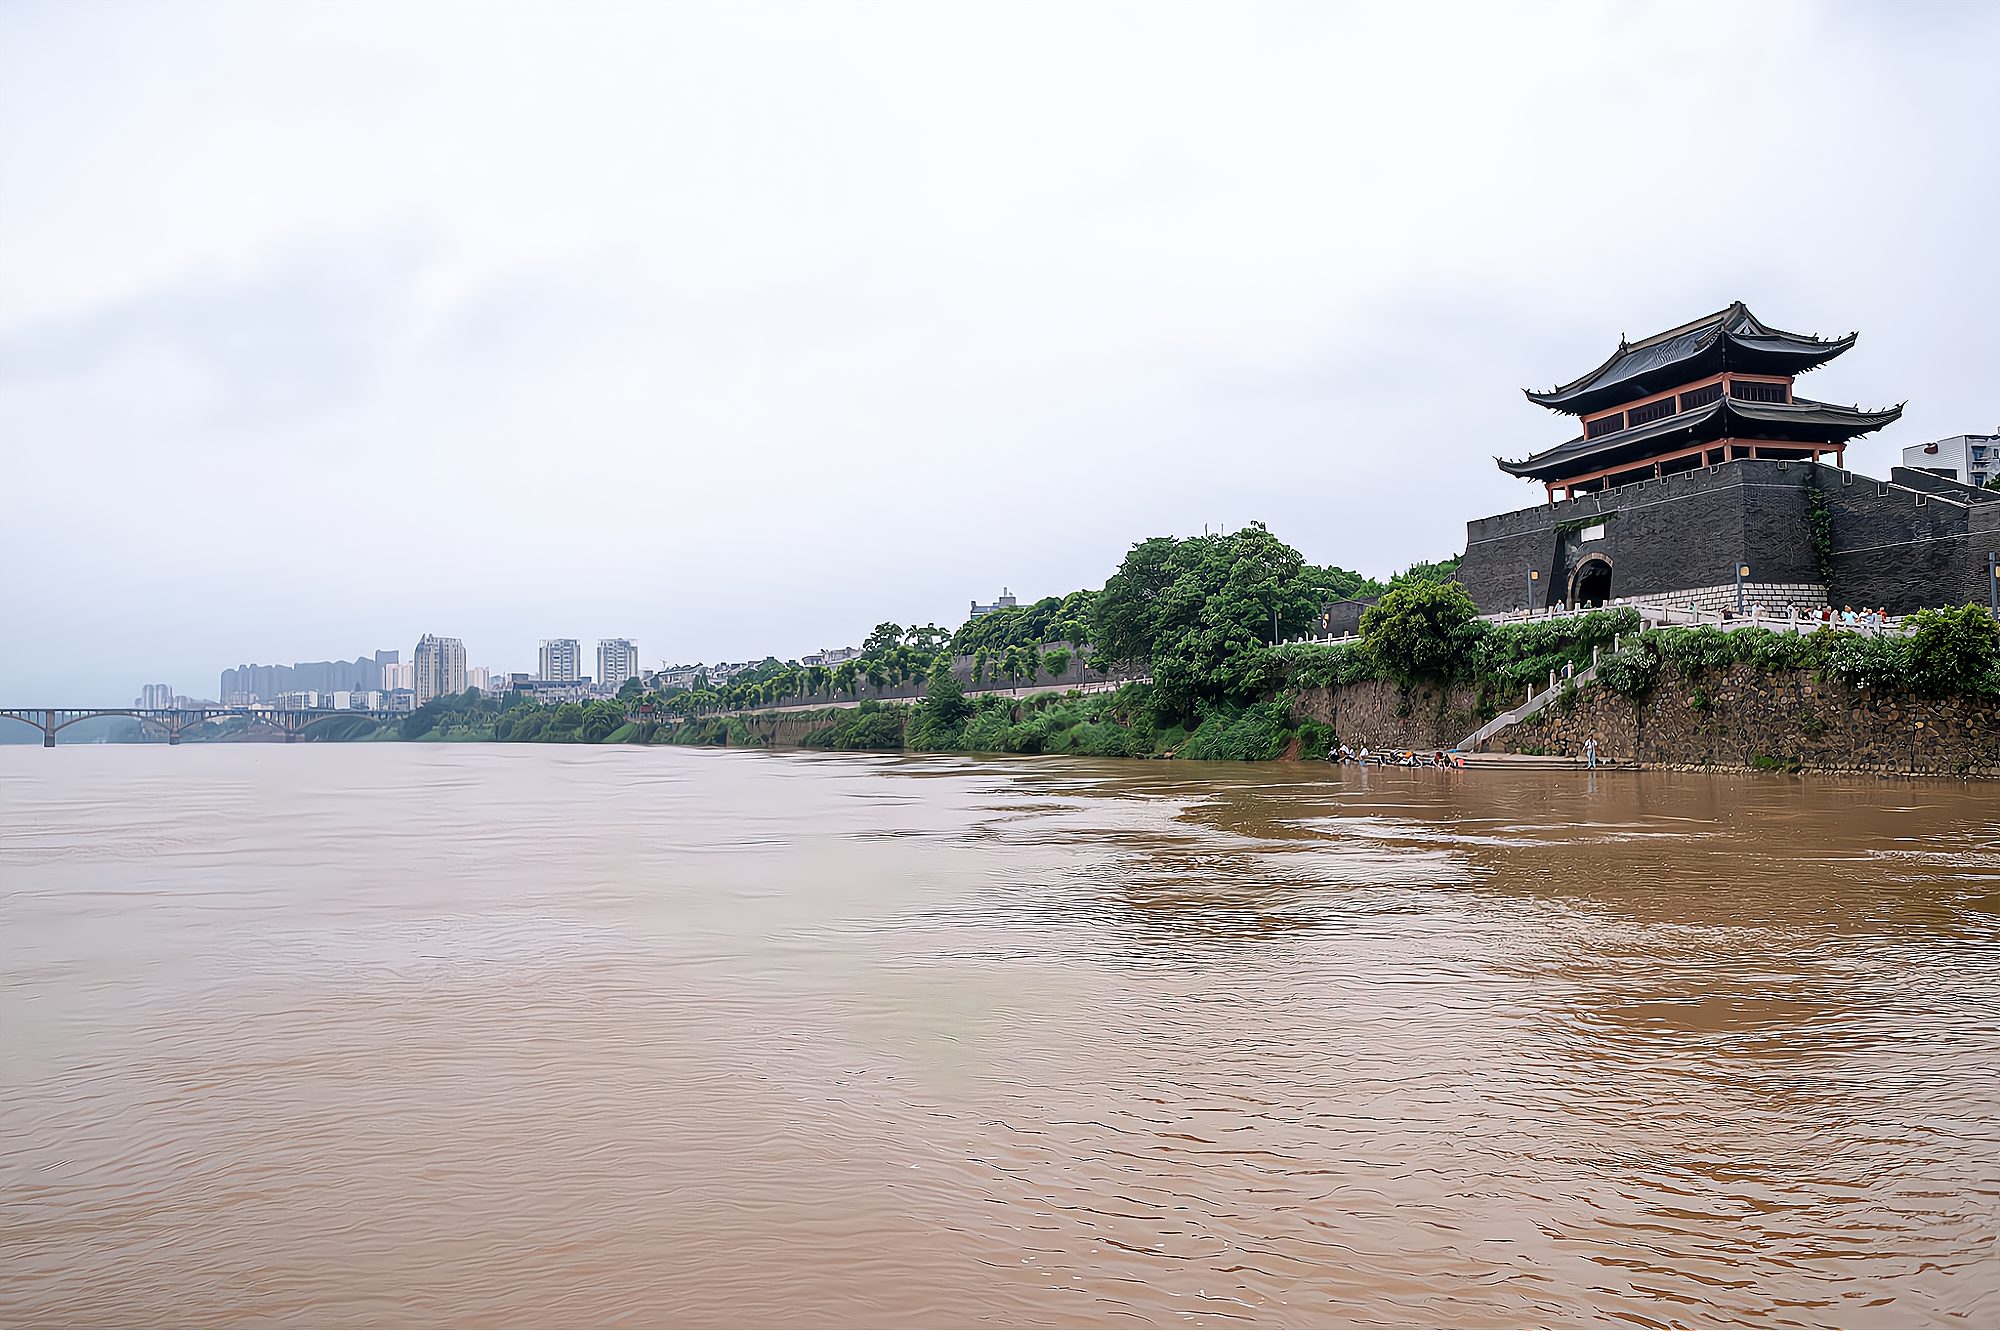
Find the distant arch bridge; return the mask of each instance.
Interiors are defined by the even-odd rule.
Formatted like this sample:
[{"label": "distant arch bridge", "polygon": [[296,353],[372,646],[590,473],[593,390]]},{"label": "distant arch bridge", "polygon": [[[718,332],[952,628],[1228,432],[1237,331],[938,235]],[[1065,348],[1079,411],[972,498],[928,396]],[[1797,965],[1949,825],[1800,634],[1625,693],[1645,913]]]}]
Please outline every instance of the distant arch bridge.
[{"label": "distant arch bridge", "polygon": [[174,709],[116,708],[0,708],[0,719],[10,719],[42,730],[45,747],[56,747],[59,732],[80,722],[105,717],[130,717],[155,730],[165,732],[168,744],[180,744],[182,733],[214,719],[240,718],[281,731],[287,743],[306,736],[314,726],[329,719],[360,716],[376,720],[397,719],[407,713],[378,710],[316,708],[310,709],[279,708],[252,705],[178,708]]}]

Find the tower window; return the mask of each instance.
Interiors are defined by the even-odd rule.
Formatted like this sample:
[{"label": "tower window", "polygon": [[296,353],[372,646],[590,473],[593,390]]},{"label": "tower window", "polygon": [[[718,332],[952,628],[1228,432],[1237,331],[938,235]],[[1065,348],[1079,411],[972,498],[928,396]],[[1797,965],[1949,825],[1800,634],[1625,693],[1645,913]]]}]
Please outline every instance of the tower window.
[{"label": "tower window", "polygon": [[1672,396],[1631,409],[1629,413],[1629,422],[1633,427],[1676,414],[1675,400]]},{"label": "tower window", "polygon": [[1620,412],[1589,421],[1586,426],[1586,439],[1594,439],[1619,430],[1624,427],[1625,418],[1624,413]]},{"label": "tower window", "polygon": [[1788,401],[1786,385],[1756,382],[1732,381],[1729,395],[1739,400],[1755,402],[1784,403]]},{"label": "tower window", "polygon": [[1720,383],[1716,383],[1697,388],[1680,395],[1680,411],[1690,411],[1718,400],[1722,397],[1722,387]]}]

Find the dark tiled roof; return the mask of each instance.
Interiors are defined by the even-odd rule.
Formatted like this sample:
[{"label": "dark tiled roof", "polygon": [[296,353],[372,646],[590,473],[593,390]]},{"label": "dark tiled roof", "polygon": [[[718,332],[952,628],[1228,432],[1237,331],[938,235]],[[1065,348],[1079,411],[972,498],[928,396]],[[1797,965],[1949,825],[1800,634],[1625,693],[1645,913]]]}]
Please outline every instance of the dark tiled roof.
[{"label": "dark tiled roof", "polygon": [[1523,390],[1529,401],[1578,416],[1668,389],[1725,370],[1790,376],[1813,369],[1853,347],[1857,334],[1826,340],[1768,327],[1739,302],[1710,316],[1619,348],[1603,365],[1577,380],[1544,393]]}]

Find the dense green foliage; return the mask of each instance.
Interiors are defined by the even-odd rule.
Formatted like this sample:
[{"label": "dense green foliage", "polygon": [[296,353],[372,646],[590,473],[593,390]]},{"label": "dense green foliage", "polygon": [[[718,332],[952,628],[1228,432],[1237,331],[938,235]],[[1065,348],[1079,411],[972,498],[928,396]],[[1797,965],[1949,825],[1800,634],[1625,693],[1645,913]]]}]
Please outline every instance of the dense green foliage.
[{"label": "dense green foliage", "polygon": [[[1335,687],[1383,677],[1408,685],[1418,679],[1491,685],[1510,695],[1527,683],[1545,683],[1549,673],[1567,665],[1589,666],[1595,648],[1610,649],[1619,634],[1635,635],[1641,626],[1638,614],[1628,607],[1576,616],[1500,625],[1460,618],[1464,608],[1451,593],[1460,591],[1453,583],[1446,590],[1421,594],[1437,613],[1419,613],[1406,598],[1393,604],[1394,591],[1383,599],[1390,612],[1373,620],[1374,637],[1364,616],[1364,638],[1348,642],[1287,644],[1272,655],[1278,672],[1289,687]],[[1386,668],[1378,655],[1385,633],[1392,633],[1399,669]],[[1413,660],[1429,663],[1430,669],[1410,669]]]},{"label": "dense green foliage", "polygon": [[1592,611],[1583,615],[1509,624],[1479,624],[1467,671],[1476,681],[1492,683],[1510,694],[1528,683],[1545,684],[1549,673],[1573,664],[1580,670],[1592,663],[1594,648],[1609,654],[1620,635],[1637,635],[1642,620],[1631,607]]},{"label": "dense green foliage", "polygon": [[1376,595],[1383,591],[1397,588],[1415,582],[1441,582],[1453,579],[1462,561],[1462,556],[1454,556],[1442,561],[1418,561],[1401,572],[1394,574],[1386,588],[1370,583],[1373,590],[1351,593],[1350,595],[1363,596]]},{"label": "dense green foliage", "polygon": [[1156,711],[1162,720],[1194,719],[1214,705],[1241,706],[1268,691],[1274,680],[1270,650],[1272,644],[1310,629],[1324,600],[1354,592],[1359,574],[1308,566],[1298,552],[1275,538],[1259,523],[1235,533],[1187,538],[1156,537],[1135,545],[1094,602],[1091,628],[1096,649],[1106,661],[1151,661]]},{"label": "dense green foliage", "polygon": [[1371,657],[1389,676],[1407,684],[1425,678],[1445,679],[1457,674],[1472,651],[1478,635],[1474,625],[1478,610],[1462,586],[1454,582],[1419,580],[1392,589],[1364,613],[1361,620],[1361,637]]},{"label": "dense green foliage", "polygon": [[897,706],[886,706],[873,700],[865,700],[856,707],[845,711],[831,724],[808,733],[800,742],[805,747],[845,750],[901,750],[905,744],[905,720],[910,708]]},{"label": "dense green foliage", "polygon": [[1748,627],[1727,631],[1711,626],[1661,628],[1628,638],[1623,649],[1602,663],[1598,677],[1605,686],[1626,696],[1642,696],[1656,686],[1662,666],[1670,664],[1690,680],[1743,663],[1762,670],[1811,670],[1855,687],[1903,689],[1935,698],[1957,693],[2000,694],[2000,631],[1985,608],[1971,605],[1957,610],[1924,610],[1909,617],[1915,631],[1907,635],[1865,635],[1824,628],[1808,635]]},{"label": "dense green foliage", "polygon": [[970,619],[951,637],[951,650],[958,655],[971,655],[983,649],[990,654],[1003,653],[1008,647],[1033,648],[1045,643],[1066,642],[1075,647],[1090,643],[1091,607],[1098,593],[1082,589],[1063,597],[1048,597],[1024,607],[1005,607],[975,619]]},{"label": "dense green foliage", "polygon": [[1912,617],[1916,630],[1908,637],[1906,651],[1911,682],[1918,691],[1939,697],[1956,691],[2000,693],[2000,630],[1987,609],[1971,603],[1957,610],[1925,610]]},{"label": "dense green foliage", "polygon": [[922,745],[913,740],[912,747],[1010,753],[1062,753],[1095,756],[1146,756],[1154,752],[1157,736],[1148,711],[1150,692],[1144,685],[1128,685],[1112,694],[1090,695],[1042,693],[1018,701],[989,695],[975,699],[957,729],[936,728],[926,733]]}]

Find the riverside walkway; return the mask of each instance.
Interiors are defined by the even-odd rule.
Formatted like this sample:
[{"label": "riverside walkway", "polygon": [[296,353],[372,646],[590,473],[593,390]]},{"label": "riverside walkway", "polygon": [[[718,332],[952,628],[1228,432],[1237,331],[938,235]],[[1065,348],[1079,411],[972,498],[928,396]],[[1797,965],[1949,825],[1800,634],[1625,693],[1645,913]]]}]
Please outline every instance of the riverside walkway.
[{"label": "riverside walkway", "polygon": [[[885,704],[914,704],[923,701],[925,694],[919,687],[908,693],[884,697],[823,700],[783,701],[767,705],[702,712],[686,717],[643,716],[639,713],[628,713],[626,719],[630,722],[695,719],[707,717],[753,715],[856,708],[863,702],[873,701]],[[1016,699],[1050,693],[1090,695],[1113,693],[1129,683],[1151,683],[1151,675],[1075,683],[1051,683],[965,690],[967,700],[993,696],[1004,696]]]},{"label": "riverside walkway", "polygon": [[[1865,636],[1906,635],[1912,631],[1905,617],[1890,616],[1878,624],[1864,622],[1846,623],[1837,618],[1823,621],[1815,617],[1756,613],[1726,616],[1720,612],[1637,604],[1540,611],[1514,611],[1478,616],[1480,622],[1498,625],[1519,625],[1576,619],[1605,610],[1632,609],[1641,619],[1641,631],[1668,626],[1702,626],[1730,631],[1755,627],[1772,631],[1809,634],[1823,628]],[[1309,636],[1284,640],[1280,645],[1302,644],[1333,645],[1362,641],[1359,634]]]}]

